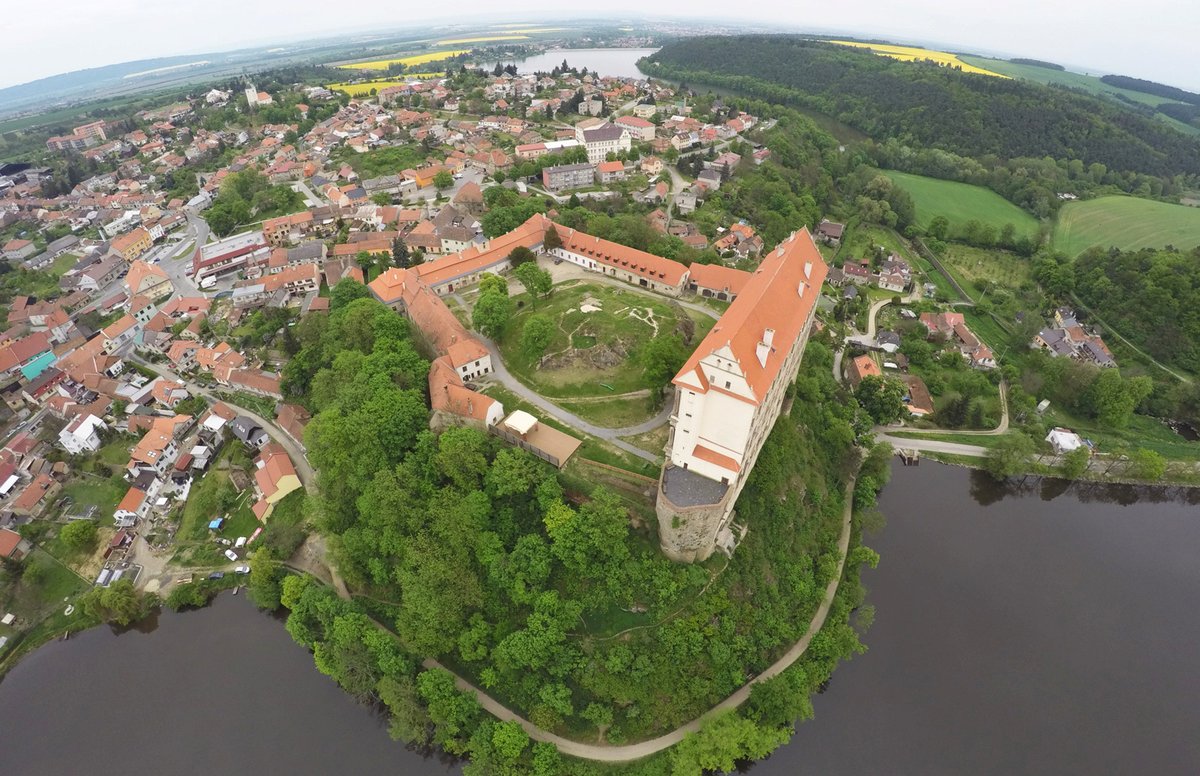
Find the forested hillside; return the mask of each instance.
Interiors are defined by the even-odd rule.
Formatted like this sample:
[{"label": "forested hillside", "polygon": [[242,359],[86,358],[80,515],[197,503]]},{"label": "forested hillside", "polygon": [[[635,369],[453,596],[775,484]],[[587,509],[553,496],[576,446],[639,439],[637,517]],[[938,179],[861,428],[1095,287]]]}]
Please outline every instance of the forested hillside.
[{"label": "forested hillside", "polygon": [[1085,303],[1101,311],[1107,323],[1157,359],[1193,372],[1200,371],[1200,248],[1189,252],[1144,250],[1134,252],[1108,251],[1095,249],[1080,256],[1073,267],[1075,291]]},{"label": "forested hillside", "polygon": [[881,142],[896,138],[911,146],[936,148],[971,157],[1047,157],[1103,165],[1112,170],[1166,177],[1200,173],[1200,142],[1156,121],[1094,97],[1017,80],[971,75],[929,64],[902,62],[812,40],[782,36],[695,37],[667,45],[643,69],[655,76],[730,88],[764,99],[798,105],[828,114]]}]

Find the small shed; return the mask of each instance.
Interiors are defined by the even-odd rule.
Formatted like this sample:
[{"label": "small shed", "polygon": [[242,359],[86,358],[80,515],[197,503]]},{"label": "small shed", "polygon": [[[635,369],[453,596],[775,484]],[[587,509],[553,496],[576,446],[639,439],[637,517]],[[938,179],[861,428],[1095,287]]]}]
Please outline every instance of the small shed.
[{"label": "small shed", "polygon": [[221,530],[224,522],[224,518],[216,518],[212,520],[208,525],[209,531],[217,531]]}]

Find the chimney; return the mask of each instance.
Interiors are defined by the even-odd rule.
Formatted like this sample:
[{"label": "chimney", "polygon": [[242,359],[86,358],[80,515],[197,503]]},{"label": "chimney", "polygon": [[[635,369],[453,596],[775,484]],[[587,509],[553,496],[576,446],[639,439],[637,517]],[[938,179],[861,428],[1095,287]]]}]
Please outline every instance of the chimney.
[{"label": "chimney", "polygon": [[771,351],[771,346],[765,342],[759,342],[756,348],[756,355],[760,365],[765,368],[768,356]]}]

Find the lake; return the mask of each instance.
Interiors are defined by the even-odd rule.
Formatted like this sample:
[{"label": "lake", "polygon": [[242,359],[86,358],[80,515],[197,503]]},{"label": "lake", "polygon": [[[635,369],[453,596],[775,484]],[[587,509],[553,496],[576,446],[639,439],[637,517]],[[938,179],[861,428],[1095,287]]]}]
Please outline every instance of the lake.
[{"label": "lake", "polygon": [[656,48],[637,49],[629,48],[594,48],[592,49],[552,49],[540,54],[516,62],[520,73],[548,72],[566,60],[570,66],[578,68],[586,67],[591,72],[597,72],[602,76],[625,77],[638,79],[646,77],[637,69],[635,64],[638,59],[656,52]]},{"label": "lake", "polygon": [[[863,572],[877,617],[864,639],[870,651],[839,667],[825,693],[815,699],[816,718],[800,726],[792,743],[749,770],[755,776],[794,774],[1193,774],[1200,770],[1200,678],[1194,659],[1200,624],[1190,611],[1200,597],[1200,491],[1152,491],[1029,480],[1023,488],[999,488],[983,474],[926,462],[917,468],[898,468],[880,500],[888,526],[866,540],[882,554],[878,570]],[[224,594],[210,608],[184,614],[164,613],[150,633],[96,630],[39,649],[0,682],[0,774],[63,774],[95,770],[98,756],[113,754],[123,770],[165,773],[265,773],[456,774],[456,767],[409,752],[389,739],[382,718],[354,702],[314,668],[310,654],[293,643],[277,618],[256,611],[244,597]]]}]

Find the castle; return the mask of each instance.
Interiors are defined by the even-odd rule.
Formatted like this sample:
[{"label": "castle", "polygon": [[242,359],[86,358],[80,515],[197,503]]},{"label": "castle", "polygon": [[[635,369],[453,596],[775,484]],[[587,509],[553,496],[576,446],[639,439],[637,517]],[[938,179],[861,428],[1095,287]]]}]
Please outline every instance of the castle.
[{"label": "castle", "polygon": [[[732,302],[674,379],[676,389],[666,461],[659,481],[656,506],[662,552],[675,561],[704,561],[716,548],[731,554],[737,541],[732,510],[783,404],[784,394],[798,369],[827,269],[807,228],[796,232],[764,257],[753,273],[722,267],[690,266],[553,224],[549,218],[537,214],[516,229],[481,246],[433,260],[412,269],[389,269],[369,284],[376,298],[411,318],[435,354],[429,385],[434,411],[491,426],[503,413],[498,403],[469,389],[466,381],[492,372],[489,351],[459,323],[440,297],[477,282],[483,274],[507,271],[511,249],[523,246],[656,293],[674,297],[688,292]],[[560,245],[547,251],[542,243],[547,229],[557,230]]]}]

